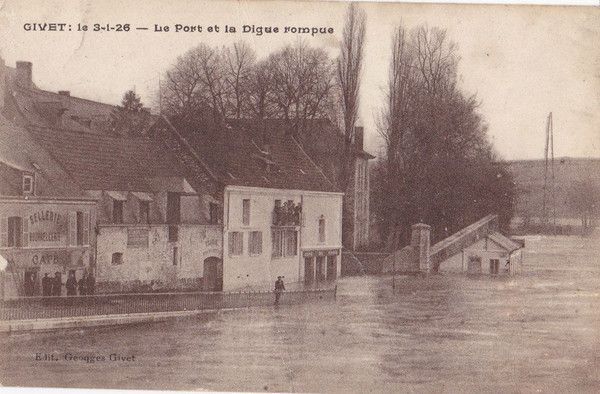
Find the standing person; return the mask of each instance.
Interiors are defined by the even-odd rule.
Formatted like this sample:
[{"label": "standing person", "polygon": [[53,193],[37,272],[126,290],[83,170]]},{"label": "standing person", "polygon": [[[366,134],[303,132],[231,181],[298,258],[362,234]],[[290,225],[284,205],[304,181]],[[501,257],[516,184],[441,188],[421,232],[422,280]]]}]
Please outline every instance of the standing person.
[{"label": "standing person", "polygon": [[43,278],[42,279],[42,294],[44,297],[51,296],[52,294],[52,280],[48,275],[48,273],[45,273]]},{"label": "standing person", "polygon": [[79,295],[86,295],[87,293],[87,284],[88,280],[87,275],[84,271],[83,277],[79,279],[78,284],[78,289]]},{"label": "standing person", "polygon": [[61,296],[62,290],[62,288],[61,273],[57,271],[55,274],[53,281],[52,279],[52,283],[51,290],[52,296]]},{"label": "standing person", "polygon": [[90,271],[87,276],[86,290],[86,294],[91,295],[93,295],[95,290],[95,279],[92,271]]},{"label": "standing person", "polygon": [[70,270],[69,277],[67,280],[65,285],[67,293],[67,296],[72,296],[76,295],[76,291],[77,283],[75,276],[75,272],[71,271]]},{"label": "standing person", "polygon": [[275,291],[274,289],[275,295],[275,305],[278,305],[281,295],[282,292],[285,291],[285,287],[282,276],[278,276],[276,281],[275,284]]}]

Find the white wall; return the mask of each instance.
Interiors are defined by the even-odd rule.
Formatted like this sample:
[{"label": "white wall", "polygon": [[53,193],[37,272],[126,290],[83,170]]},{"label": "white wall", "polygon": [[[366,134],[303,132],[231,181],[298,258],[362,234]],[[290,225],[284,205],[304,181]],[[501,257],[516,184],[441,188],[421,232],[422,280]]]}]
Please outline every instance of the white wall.
[{"label": "white wall", "polygon": [[[302,251],[309,249],[341,249],[341,215],[342,193],[327,193],[228,186],[225,191],[224,206],[224,290],[234,290],[244,288],[272,288],[277,276],[285,276],[286,283],[303,281],[304,269]],[[272,258],[272,216],[276,200],[281,200],[282,204],[289,200],[302,204],[303,225],[297,228],[299,232],[298,250],[296,256]],[[229,256],[229,234],[234,231],[243,232],[243,253],[239,256]],[[258,256],[249,256],[249,237],[251,231],[262,231],[262,254]],[[318,219],[322,214],[326,219],[326,242],[322,243],[318,242]],[[248,226],[242,223],[243,199],[250,199],[250,221]],[[338,256],[338,277],[341,270]]]}]

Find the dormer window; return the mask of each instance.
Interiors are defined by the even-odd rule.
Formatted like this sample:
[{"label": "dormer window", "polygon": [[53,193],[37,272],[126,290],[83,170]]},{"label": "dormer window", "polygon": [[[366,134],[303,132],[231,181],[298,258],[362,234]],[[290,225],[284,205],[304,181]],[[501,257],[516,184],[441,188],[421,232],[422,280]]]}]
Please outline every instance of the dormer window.
[{"label": "dormer window", "polygon": [[24,174],[23,176],[23,180],[22,184],[23,194],[28,195],[34,194],[34,176],[30,174]]}]

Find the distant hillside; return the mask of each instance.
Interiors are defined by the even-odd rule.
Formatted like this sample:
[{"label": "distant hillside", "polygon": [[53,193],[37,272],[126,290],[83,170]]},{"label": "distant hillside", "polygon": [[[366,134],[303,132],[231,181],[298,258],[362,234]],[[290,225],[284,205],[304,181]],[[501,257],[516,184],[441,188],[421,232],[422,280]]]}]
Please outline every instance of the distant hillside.
[{"label": "distant hillside", "polygon": [[[554,170],[555,174],[556,212],[558,218],[577,218],[577,213],[570,208],[568,202],[570,189],[575,181],[588,181],[593,182],[600,187],[600,159],[576,158],[555,158]],[[505,162],[513,175],[517,188],[517,203],[515,215],[522,217],[526,216],[535,217],[541,217],[543,201],[544,169],[544,159],[539,160],[522,160]]]}]

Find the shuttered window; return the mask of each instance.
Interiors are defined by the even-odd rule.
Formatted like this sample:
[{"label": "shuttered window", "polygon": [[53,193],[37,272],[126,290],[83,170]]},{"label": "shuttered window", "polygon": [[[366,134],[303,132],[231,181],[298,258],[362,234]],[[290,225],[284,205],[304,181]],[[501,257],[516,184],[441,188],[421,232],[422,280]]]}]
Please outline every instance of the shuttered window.
[{"label": "shuttered window", "polygon": [[8,217],[7,222],[7,242],[6,246],[11,247],[21,247],[22,245],[23,233],[23,229],[22,225],[23,221],[21,217],[15,217]]},{"label": "shuttered window", "polygon": [[229,235],[229,254],[232,255],[242,255],[243,253],[243,233],[241,232],[230,232]]},{"label": "shuttered window", "polygon": [[249,247],[248,247],[250,256],[251,255],[261,255],[262,253],[262,232],[260,231],[252,231],[251,233],[250,231],[249,243]]}]

